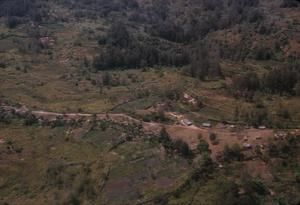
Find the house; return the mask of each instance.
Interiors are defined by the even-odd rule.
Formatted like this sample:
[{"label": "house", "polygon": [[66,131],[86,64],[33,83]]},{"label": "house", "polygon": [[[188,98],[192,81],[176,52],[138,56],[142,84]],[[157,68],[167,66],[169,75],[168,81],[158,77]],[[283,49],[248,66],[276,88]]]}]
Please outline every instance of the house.
[{"label": "house", "polygon": [[55,43],[54,39],[51,38],[47,36],[45,37],[41,37],[39,40],[40,45],[44,48],[48,48],[54,45],[54,41]]},{"label": "house", "polygon": [[262,126],[264,125],[257,127],[262,130],[267,128],[265,127],[267,126]]},{"label": "house", "polygon": [[183,97],[186,102],[191,104],[196,105],[198,103],[196,99],[186,93],[184,93]]},{"label": "house", "polygon": [[193,122],[187,119],[183,119],[182,121],[181,119],[181,124],[185,126],[190,126],[194,123]]},{"label": "house", "polygon": [[202,126],[207,128],[211,128],[212,127],[211,123],[205,122],[207,123],[202,123]]},{"label": "house", "polygon": [[243,148],[247,149],[251,149],[252,147],[252,145],[248,143],[243,143]]}]

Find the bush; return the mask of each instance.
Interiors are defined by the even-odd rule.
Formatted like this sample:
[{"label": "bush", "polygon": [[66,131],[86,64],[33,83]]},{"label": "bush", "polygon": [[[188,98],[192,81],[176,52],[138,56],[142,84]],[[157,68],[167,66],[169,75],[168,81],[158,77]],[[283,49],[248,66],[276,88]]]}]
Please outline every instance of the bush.
[{"label": "bush", "polygon": [[289,8],[298,7],[299,5],[299,0],[297,3],[297,0],[283,0],[280,6],[283,8]]},{"label": "bush", "polygon": [[205,140],[201,139],[197,147],[197,151],[198,150],[200,154],[211,153],[211,150],[209,149],[209,145]]},{"label": "bush", "polygon": [[193,170],[191,178],[196,181],[198,181],[202,179],[206,179],[213,171],[214,169],[214,165],[213,161],[208,153],[206,153],[201,156],[201,160],[195,165],[195,169]]},{"label": "bush", "polygon": [[192,152],[189,147],[187,143],[186,143],[181,140],[176,140],[178,141],[175,141],[174,145],[174,149],[176,149],[183,157],[188,158],[192,156]]},{"label": "bush", "polygon": [[234,160],[241,161],[244,157],[244,155],[243,155],[241,147],[237,144],[233,144],[235,145],[232,145],[232,147],[228,147],[230,146],[226,145],[223,152],[223,159],[226,161],[230,161]]},{"label": "bush", "polygon": [[7,65],[3,62],[0,61],[0,68],[6,68]]},{"label": "bush", "polygon": [[173,148],[173,144],[168,133],[167,132],[165,128],[162,128],[162,130],[160,132],[159,142],[163,145],[167,152],[172,150]]},{"label": "bush", "polygon": [[12,29],[16,27],[20,22],[18,19],[19,18],[13,17],[8,17],[7,21],[6,22],[7,27],[11,28]]},{"label": "bush", "polygon": [[210,141],[215,141],[217,139],[217,135],[214,133],[210,133],[209,136]]},{"label": "bush", "polygon": [[32,114],[28,114],[25,118],[24,125],[29,126],[30,126],[34,124],[38,123],[38,119]]}]

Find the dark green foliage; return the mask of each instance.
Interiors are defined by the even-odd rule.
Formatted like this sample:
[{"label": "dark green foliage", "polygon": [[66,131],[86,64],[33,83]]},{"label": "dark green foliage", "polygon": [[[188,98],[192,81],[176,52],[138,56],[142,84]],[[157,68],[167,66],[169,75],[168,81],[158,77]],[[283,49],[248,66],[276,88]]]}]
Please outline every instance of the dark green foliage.
[{"label": "dark green foliage", "polygon": [[162,22],[158,22],[151,27],[148,32],[152,35],[155,36],[157,36],[166,39],[170,41],[177,42],[182,42],[186,41],[183,28],[177,25],[170,21],[164,21]]},{"label": "dark green foliage", "polygon": [[12,118],[12,116],[6,113],[4,109],[0,108],[0,122],[8,124],[11,122]]},{"label": "dark green foliage", "polygon": [[256,107],[251,110],[250,111],[247,119],[246,120],[252,125],[256,127],[258,127],[262,125],[271,125],[271,123],[269,117],[268,112],[265,107]]},{"label": "dark green foliage", "polygon": [[299,93],[298,85],[300,73],[299,65],[296,63],[290,63],[283,67],[279,68],[275,68],[269,71],[261,78],[254,72],[247,72],[233,78],[233,83],[232,87],[233,93],[236,97],[242,97],[248,100],[252,100],[256,91],[262,91],[267,93],[278,94],[285,94],[294,95]]},{"label": "dark green foliage", "polygon": [[0,62],[0,68],[6,68],[7,65],[5,65],[7,64],[1,61]]},{"label": "dark green foliage", "polygon": [[219,205],[239,205],[238,193],[239,189],[236,183],[230,180],[226,181],[224,181],[220,183],[219,183],[217,195],[217,199],[216,204]]},{"label": "dark green foliage", "polygon": [[[261,205],[263,197],[264,197],[269,194],[268,188],[259,180],[254,179],[249,175],[247,174],[243,176],[242,175],[241,184],[239,185],[235,182],[231,180],[225,180],[220,183],[218,187],[217,198],[217,204],[228,205],[241,205],[239,204],[248,205]],[[242,189],[245,193],[241,194],[238,192]]]},{"label": "dark green foliage", "polygon": [[260,89],[260,80],[255,72],[247,72],[245,73],[240,75],[233,78],[233,91],[235,96],[238,97],[243,97],[248,100],[252,100],[253,97],[256,90]]},{"label": "dark green foliage", "polygon": [[35,0],[4,0],[0,1],[0,17],[5,16],[7,17],[7,26],[11,28],[17,27],[16,26],[20,23],[21,23],[20,19],[24,20],[28,19],[39,22],[43,19],[42,18],[47,16],[47,12],[44,12],[48,9],[47,8],[43,3]]},{"label": "dark green foliage", "polygon": [[159,141],[164,147],[168,153],[171,153],[176,150],[176,151],[184,157],[186,158],[190,158],[194,155],[193,154],[189,147],[186,143],[181,140],[176,140],[174,143],[171,139],[165,128],[162,128],[161,132],[160,133]]},{"label": "dark green foliage", "polygon": [[296,155],[299,144],[299,139],[296,137],[295,137],[288,135],[287,139],[282,141],[273,142],[269,144],[268,149],[268,153],[270,157],[274,157],[281,158],[285,159],[290,158]]},{"label": "dark green foliage", "polygon": [[159,142],[163,145],[167,152],[170,152],[173,148],[173,143],[171,139],[170,138],[170,137],[165,128],[162,128],[161,133],[160,131],[160,135]]},{"label": "dark green foliage", "polygon": [[178,151],[183,157],[188,158],[192,157],[193,153],[192,155],[192,152],[189,147],[187,143],[186,143],[181,140],[176,140],[174,144],[174,149]]},{"label": "dark green foliage", "polygon": [[33,125],[34,124],[38,123],[38,119],[32,114],[29,114],[25,116],[24,125],[29,126]]},{"label": "dark green foliage", "polygon": [[217,140],[217,135],[214,133],[210,133],[209,136],[210,141],[214,141]]},{"label": "dark green foliage", "polygon": [[269,48],[263,47],[258,47],[260,48],[256,48],[254,52],[254,58],[257,60],[270,60],[273,54],[271,52]]},{"label": "dark green foliage", "polygon": [[298,80],[297,84],[295,86],[295,94],[298,96],[300,96],[300,81]]},{"label": "dark green foliage", "polygon": [[264,76],[263,80],[264,88],[265,88],[267,92],[276,93],[281,93],[279,94],[287,93],[292,94],[294,93],[294,89],[296,85],[297,81],[297,71],[299,74],[299,70],[300,69],[296,70],[291,67],[286,67],[284,68],[277,68],[272,70]]},{"label": "dark green foliage", "polygon": [[201,155],[201,159],[200,160],[196,165],[196,166],[192,172],[191,176],[192,180],[196,181],[203,180],[207,179],[212,172],[213,174],[214,168],[214,163],[212,159],[211,158],[209,153],[205,153]]},{"label": "dark green foliage", "polygon": [[[172,66],[180,66],[185,65],[189,63],[189,58],[186,52],[174,53],[170,51],[162,51],[150,45],[146,45],[136,42],[129,47],[127,47],[122,49],[118,47],[108,46],[105,52],[100,53],[99,55],[94,58],[94,66],[99,70],[106,70],[118,68],[137,68],[152,67],[156,65]],[[119,45],[124,45],[126,41],[125,41]]]},{"label": "dark green foliage", "polygon": [[298,0],[282,0],[281,7],[286,8],[288,8],[299,7],[300,3],[300,1]]},{"label": "dark green foliage", "polygon": [[181,95],[181,89],[179,88],[176,88],[172,89],[167,89],[169,90],[165,91],[164,96],[168,99],[174,101],[175,101],[179,100]]},{"label": "dark green foliage", "polygon": [[223,157],[224,161],[228,161],[235,160],[239,161],[243,160],[244,156],[242,152],[242,151],[241,147],[237,144],[232,145],[231,147],[227,145],[225,147],[222,156],[223,154],[222,159]]},{"label": "dark green foliage", "polygon": [[20,22],[20,21],[17,17],[11,16],[10,15],[7,19],[6,23],[7,27],[11,28],[11,29],[16,27]]},{"label": "dark green foliage", "polygon": [[221,78],[223,76],[221,71],[220,64],[219,59],[220,61],[219,51],[217,50],[209,50],[207,46],[203,43],[199,43],[195,51],[194,50],[193,56],[189,70],[189,74],[193,77],[194,77],[198,78],[202,80],[209,79]]},{"label": "dark green foliage", "polygon": [[211,150],[209,149],[209,145],[205,140],[201,139],[197,147],[197,151],[198,150],[200,154],[211,153]]},{"label": "dark green foliage", "polygon": [[129,46],[131,42],[131,36],[130,36],[128,31],[124,24],[120,22],[112,24],[112,25],[107,35],[108,39],[108,43],[113,45],[114,46],[122,48],[125,48]]}]

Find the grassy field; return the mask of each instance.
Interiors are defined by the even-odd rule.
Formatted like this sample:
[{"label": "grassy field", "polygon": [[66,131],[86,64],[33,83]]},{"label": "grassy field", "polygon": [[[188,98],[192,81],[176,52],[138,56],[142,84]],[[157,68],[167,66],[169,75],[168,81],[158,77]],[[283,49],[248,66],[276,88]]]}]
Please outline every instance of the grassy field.
[{"label": "grassy field", "polygon": [[[4,25],[0,26],[1,59],[6,62],[5,68],[0,68],[0,94],[13,102],[24,104],[30,108],[64,112],[75,112],[79,111],[97,113],[109,111],[116,106],[124,103],[124,99],[129,99],[130,103],[121,106],[115,111],[132,113],[136,110],[142,110],[158,102],[165,100],[165,93],[171,90],[178,90],[182,93],[188,93],[201,99],[204,108],[192,113],[195,121],[222,120],[232,121],[237,107],[247,110],[251,104],[234,99],[228,92],[232,76],[246,71],[254,71],[261,76],[268,70],[279,63],[270,61],[266,62],[247,61],[243,63],[224,61],[221,66],[226,80],[202,82],[184,75],[177,69],[171,68],[149,69],[145,71],[137,70],[124,70],[108,71],[113,79],[112,85],[103,87],[101,93],[99,88],[94,82],[101,73],[96,73],[92,65],[92,57],[102,48],[96,44],[98,38],[107,28],[107,22],[100,19],[95,21],[81,20],[75,25],[70,23],[45,24],[41,26],[40,32],[54,39],[54,46],[36,53],[34,51],[24,52],[32,43],[32,39],[28,37],[28,26],[24,25],[12,30],[7,29]],[[292,115],[289,124],[294,125],[299,124],[300,116],[299,97],[266,96],[262,98],[271,115],[276,116],[276,106],[280,102]],[[187,113],[191,111],[189,107],[176,101],[178,109]],[[69,13],[59,8],[55,11],[59,13]],[[88,59],[86,66],[83,59]]]},{"label": "grassy field", "polygon": [[[1,154],[0,178],[1,200],[10,204],[52,204],[59,201],[67,203],[73,193],[79,200],[83,200],[87,203],[101,203],[121,204],[127,201],[134,201],[140,197],[149,198],[161,192],[172,189],[184,174],[184,170],[190,166],[182,159],[165,158],[158,145],[137,137],[132,141],[119,146],[111,151],[107,150],[120,140],[120,135],[126,135],[131,134],[119,125],[109,125],[105,131],[99,128],[80,137],[78,128],[63,127],[59,128],[52,128],[33,126],[24,126],[21,122],[17,121],[9,125],[1,123],[1,142],[0,146]],[[103,188],[101,184],[109,179]]]}]

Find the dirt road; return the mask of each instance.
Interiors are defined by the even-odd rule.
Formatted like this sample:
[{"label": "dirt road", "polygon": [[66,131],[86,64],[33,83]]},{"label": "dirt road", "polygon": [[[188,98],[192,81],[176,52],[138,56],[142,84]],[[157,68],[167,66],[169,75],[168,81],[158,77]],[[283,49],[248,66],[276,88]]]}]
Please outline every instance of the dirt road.
[{"label": "dirt road", "polygon": [[[2,105],[0,108],[8,113],[15,113],[21,115],[27,114],[29,113],[42,120],[53,121],[60,119],[65,121],[76,120],[106,120],[124,124],[132,124],[141,125],[145,133],[153,133],[158,134],[163,126],[165,127],[170,136],[174,140],[182,140],[188,144],[191,149],[196,149],[200,138],[206,140],[209,144],[212,151],[212,155],[215,156],[223,150],[224,146],[236,143],[241,145],[248,144],[252,147],[259,146],[263,146],[267,144],[270,138],[274,138],[275,131],[271,129],[257,129],[253,128],[249,129],[233,129],[228,126],[205,128],[195,126],[169,125],[156,122],[145,122],[125,114],[100,113],[96,114],[84,113],[60,113],[44,111],[31,111],[24,106],[19,108],[10,106]],[[217,134],[217,143],[213,143],[209,138],[211,133]],[[297,130],[289,130],[295,132],[300,132]]]}]

